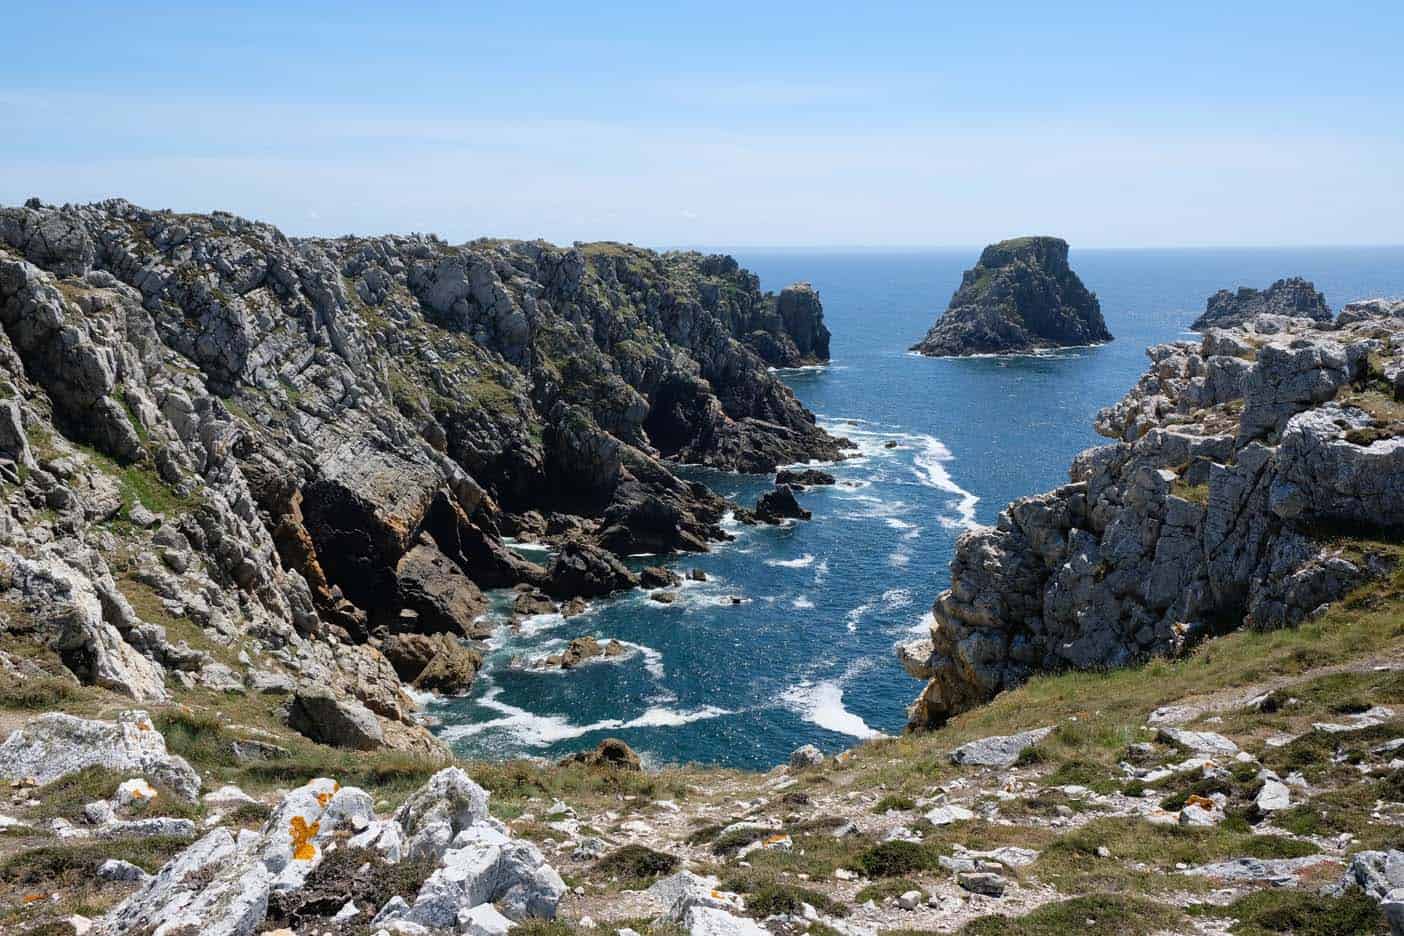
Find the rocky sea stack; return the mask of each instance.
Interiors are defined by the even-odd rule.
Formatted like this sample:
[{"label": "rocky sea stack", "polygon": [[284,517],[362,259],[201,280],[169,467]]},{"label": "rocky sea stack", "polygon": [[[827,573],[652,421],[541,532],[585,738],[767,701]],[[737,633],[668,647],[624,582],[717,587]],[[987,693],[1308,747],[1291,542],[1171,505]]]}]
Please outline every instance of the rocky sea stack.
[{"label": "rocky sea stack", "polygon": [[1226,328],[1244,325],[1258,315],[1268,314],[1307,318],[1322,322],[1331,321],[1332,313],[1323,296],[1311,282],[1299,277],[1278,280],[1264,290],[1240,286],[1236,291],[1224,289],[1217,292],[1207,300],[1205,312],[1190,326],[1192,330],[1203,331],[1211,327]]},{"label": "rocky sea stack", "polygon": [[1112,341],[1095,295],[1089,292],[1068,264],[1068,243],[1058,237],[1020,237],[986,246],[975,268],[967,270],[944,315],[912,350],[928,356],[950,356],[1009,353]]}]

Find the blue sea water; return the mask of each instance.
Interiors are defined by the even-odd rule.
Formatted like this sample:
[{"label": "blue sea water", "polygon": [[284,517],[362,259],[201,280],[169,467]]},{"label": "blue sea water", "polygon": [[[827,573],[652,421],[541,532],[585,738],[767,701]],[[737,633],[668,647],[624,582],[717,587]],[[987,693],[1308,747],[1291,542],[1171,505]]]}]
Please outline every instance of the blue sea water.
[{"label": "blue sea water", "polygon": [[[978,249],[907,252],[732,252],[771,289],[806,279],[819,289],[833,340],[830,366],[786,372],[782,376],[827,428],[861,445],[861,455],[831,469],[841,483],[801,494],[814,519],[782,528],[734,527],[736,542],[667,563],[680,571],[701,567],[709,581],[684,585],[674,605],[657,604],[639,592],[596,603],[581,617],[541,616],[499,631],[472,695],[429,705],[446,739],[464,756],[492,759],[524,755],[557,757],[617,735],[654,763],[696,762],[746,768],[769,768],[805,742],[833,752],[874,734],[901,732],[907,704],[921,688],[895,662],[894,644],[925,633],[930,604],[949,581],[948,565],[957,535],[974,523],[991,523],[1006,501],[1064,483],[1070,458],[1100,441],[1091,428],[1096,410],[1119,399],[1144,371],[1146,346],[1188,336],[1184,331],[1216,288],[1265,285],[1284,275],[1313,279],[1334,309],[1355,298],[1404,295],[1404,248],[1075,250],[1071,264],[1099,297],[1114,343],[1022,358],[925,359],[906,352],[938,317]],[[511,660],[547,654],[582,633],[625,642],[629,654],[568,672],[515,669]],[[770,479],[690,469],[685,472],[739,502],[751,505]]]}]

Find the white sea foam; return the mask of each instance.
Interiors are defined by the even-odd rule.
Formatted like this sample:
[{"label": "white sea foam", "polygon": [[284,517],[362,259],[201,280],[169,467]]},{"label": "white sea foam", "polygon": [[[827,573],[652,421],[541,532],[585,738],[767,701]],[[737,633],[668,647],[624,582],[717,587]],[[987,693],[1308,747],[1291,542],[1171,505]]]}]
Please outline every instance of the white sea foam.
[{"label": "white sea foam", "polygon": [[847,628],[850,633],[856,632],[858,625],[864,616],[873,609],[869,603],[864,603],[854,608],[847,612],[846,617]]},{"label": "white sea foam", "polygon": [[798,558],[789,560],[776,560],[776,559],[764,560],[768,566],[788,568],[802,568],[807,567],[813,564],[815,560],[815,555],[807,553]]},{"label": "white sea foam", "polygon": [[654,678],[658,680],[664,679],[666,674],[661,653],[655,649],[641,644],[620,640],[616,641],[636,654],[640,654],[643,658],[643,664],[646,671]]},{"label": "white sea foam", "polygon": [[797,713],[806,721],[828,730],[858,738],[876,737],[879,733],[868,726],[862,718],[848,711],[843,704],[843,690],[835,680],[816,683],[805,682],[786,690],[780,697],[783,704]]},{"label": "white sea foam", "polygon": [[829,566],[827,558],[820,561],[815,568],[815,573],[814,580],[817,585],[824,582],[827,577]]},{"label": "white sea foam", "polygon": [[884,607],[889,610],[897,610],[910,605],[913,600],[912,592],[906,588],[893,588],[884,592],[882,596]]},{"label": "white sea foam", "polygon": [[899,548],[891,553],[888,557],[888,564],[896,568],[904,568],[909,565],[911,558],[910,554],[905,548]]},{"label": "white sea foam", "polygon": [[416,707],[422,709],[435,702],[441,698],[435,693],[431,691],[419,690],[407,685],[403,685],[402,688],[406,695],[415,703]]},{"label": "white sea foam", "polygon": [[791,600],[791,604],[793,608],[804,610],[813,609],[815,606],[814,602],[805,596],[802,595]]},{"label": "white sea foam", "polygon": [[954,506],[958,519],[953,521],[943,518],[942,522],[950,526],[969,528],[977,527],[975,510],[979,497],[959,486],[951,477],[944,464],[953,460],[953,456],[949,449],[935,437],[924,437],[923,450],[915,457],[914,464],[917,474],[924,484],[953,494],[958,498]]},{"label": "white sea foam", "polygon": [[484,707],[501,713],[502,717],[474,723],[449,726],[442,731],[441,738],[451,741],[492,731],[502,731],[510,734],[521,744],[534,747],[545,747],[560,741],[575,738],[595,731],[655,727],[676,727],[697,721],[729,715],[731,711],[712,706],[690,711],[679,711],[660,706],[651,707],[632,720],[606,719],[579,726],[560,715],[538,715],[500,700],[501,687],[494,686],[476,701]]}]

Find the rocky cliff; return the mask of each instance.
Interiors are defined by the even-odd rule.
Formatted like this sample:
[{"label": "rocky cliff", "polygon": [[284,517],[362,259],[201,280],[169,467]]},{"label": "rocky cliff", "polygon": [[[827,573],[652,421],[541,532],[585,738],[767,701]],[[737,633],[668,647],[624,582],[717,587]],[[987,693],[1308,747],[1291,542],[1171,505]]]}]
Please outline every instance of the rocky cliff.
[{"label": "rocky cliff", "polygon": [[1404,304],[1374,301],[1347,306],[1336,325],[1310,319],[1261,315],[1236,330],[1210,329],[1202,340],[1150,347],[1151,368],[1123,400],[1099,413],[1096,430],[1115,441],[1077,456],[1067,486],[1013,502],[1000,513],[996,526],[963,534],[951,565],[952,585],[935,602],[931,639],[901,648],[908,670],[929,682],[910,712],[913,726],[934,725],[1042,671],[1124,665],[1151,655],[1176,654],[1210,633],[1233,627],[1277,628],[1296,624],[1382,570],[1386,561],[1367,547],[1339,545],[1334,534],[1404,527]]},{"label": "rocky cliff", "polygon": [[1258,315],[1266,314],[1313,319],[1328,323],[1333,317],[1322,293],[1316,290],[1313,283],[1299,277],[1279,279],[1264,290],[1242,287],[1234,291],[1224,289],[1217,292],[1207,300],[1205,312],[1190,326],[1192,330],[1203,331],[1211,327],[1227,328],[1245,325]]},{"label": "rocky cliff", "polygon": [[[290,240],[272,226],[235,217],[150,211],[116,200],[85,206],[0,208],[0,602],[4,667],[49,669],[142,701],[160,701],[178,687],[291,695],[286,716],[308,733],[345,746],[434,750],[380,647],[397,635],[479,636],[484,588],[514,584],[564,597],[601,593],[634,581],[611,553],[695,551],[720,538],[724,500],[671,472],[668,458],[749,472],[841,452],[767,366],[825,359],[828,339],[817,295],[803,284],[772,296],[729,257],[651,251],[610,243],[556,247],[542,242],[478,241],[455,247],[429,235]],[[471,678],[477,662],[443,642],[403,648],[402,659],[447,654],[432,669]],[[526,562],[503,544],[507,535],[561,545],[550,568]]]},{"label": "rocky cliff", "polygon": [[974,268],[967,270],[944,315],[912,350],[930,356],[1009,353],[1064,346],[1084,345],[1112,340],[1095,295],[1088,291],[1068,263],[1068,243],[1055,237],[1023,237],[986,246]]}]

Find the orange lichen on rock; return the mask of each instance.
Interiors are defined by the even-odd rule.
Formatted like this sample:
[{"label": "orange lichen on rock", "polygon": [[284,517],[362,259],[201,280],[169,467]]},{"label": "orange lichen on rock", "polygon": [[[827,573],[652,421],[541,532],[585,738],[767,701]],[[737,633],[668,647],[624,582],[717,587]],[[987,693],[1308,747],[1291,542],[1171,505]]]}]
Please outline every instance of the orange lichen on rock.
[{"label": "orange lichen on rock", "polygon": [[1207,810],[1213,810],[1216,805],[1214,801],[1208,798],[1198,794],[1192,794],[1186,797],[1186,805],[1195,805]]},{"label": "orange lichen on rock", "polygon": [[302,816],[293,816],[290,825],[291,844],[294,860],[309,861],[316,857],[316,849],[310,840],[318,833],[320,822],[314,822],[309,825]]}]

